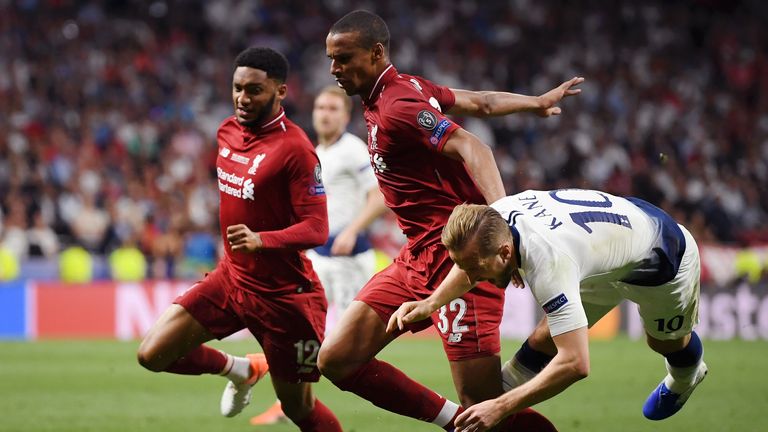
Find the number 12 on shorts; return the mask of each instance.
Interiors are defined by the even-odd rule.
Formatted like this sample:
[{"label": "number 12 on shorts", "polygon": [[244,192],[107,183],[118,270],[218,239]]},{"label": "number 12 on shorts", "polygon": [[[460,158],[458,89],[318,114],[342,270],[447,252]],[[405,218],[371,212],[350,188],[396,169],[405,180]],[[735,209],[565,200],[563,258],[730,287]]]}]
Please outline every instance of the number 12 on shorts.
[{"label": "number 12 on shorts", "polygon": [[[467,307],[466,301],[462,298],[458,298],[453,300],[447,305],[441,307],[438,314],[439,320],[437,327],[440,332],[447,335],[447,342],[452,343],[456,343],[461,342],[462,336],[463,333],[469,330],[468,326],[460,324],[462,318],[466,315]],[[449,310],[456,313],[454,318],[450,324],[450,332],[448,335],[449,329],[449,320],[447,316],[448,309]]]},{"label": "number 12 on shorts", "polygon": [[320,343],[316,340],[300,340],[293,345],[297,350],[297,364],[304,366],[315,367],[317,363],[317,357],[320,347]]}]

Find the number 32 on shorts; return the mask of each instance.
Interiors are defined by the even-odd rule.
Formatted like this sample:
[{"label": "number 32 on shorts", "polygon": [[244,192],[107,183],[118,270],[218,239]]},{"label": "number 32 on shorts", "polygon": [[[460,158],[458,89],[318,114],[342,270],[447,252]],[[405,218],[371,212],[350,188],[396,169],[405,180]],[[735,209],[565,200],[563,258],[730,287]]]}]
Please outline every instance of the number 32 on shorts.
[{"label": "number 32 on shorts", "polygon": [[[447,335],[446,339],[448,343],[457,343],[461,342],[463,333],[469,330],[469,326],[461,324],[461,320],[466,316],[467,306],[466,301],[461,298],[453,299],[448,305],[442,306],[438,312],[438,316],[439,320],[437,325],[438,329],[442,334]],[[454,315],[452,320],[448,318],[449,312]]]}]

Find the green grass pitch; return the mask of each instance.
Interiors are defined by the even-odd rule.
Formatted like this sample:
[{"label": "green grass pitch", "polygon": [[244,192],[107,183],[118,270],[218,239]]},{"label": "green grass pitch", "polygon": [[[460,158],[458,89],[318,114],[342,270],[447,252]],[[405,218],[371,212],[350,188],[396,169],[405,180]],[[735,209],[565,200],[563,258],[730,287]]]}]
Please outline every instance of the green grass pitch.
[{"label": "green grass pitch", "polygon": [[[277,432],[297,430],[290,424],[256,428],[248,424],[249,418],[275,401],[271,387],[266,380],[255,386],[253,402],[240,416],[230,419],[221,417],[218,411],[219,395],[225,383],[221,377],[207,376],[196,377],[149,373],[135,362],[136,342],[92,341],[46,341],[42,342],[0,342],[0,431],[254,431]],[[591,375],[555,398],[536,407],[564,431],[687,431],[767,431],[768,426],[763,416],[768,410],[768,342],[705,341],[705,356],[711,373],[694,394],[683,411],[663,422],[649,422],[642,417],[641,407],[648,393],[658,384],[664,373],[662,360],[639,342],[621,338],[608,342],[591,342]],[[346,431],[435,431],[440,429],[385,412],[351,394],[341,392],[324,380],[316,386],[316,393],[339,417]],[[409,338],[396,341],[379,357],[397,365],[411,376],[456,401],[446,361],[438,340]],[[256,342],[216,342],[215,346],[236,354],[258,350]],[[519,342],[505,341],[502,355],[506,358],[516,350]]]}]

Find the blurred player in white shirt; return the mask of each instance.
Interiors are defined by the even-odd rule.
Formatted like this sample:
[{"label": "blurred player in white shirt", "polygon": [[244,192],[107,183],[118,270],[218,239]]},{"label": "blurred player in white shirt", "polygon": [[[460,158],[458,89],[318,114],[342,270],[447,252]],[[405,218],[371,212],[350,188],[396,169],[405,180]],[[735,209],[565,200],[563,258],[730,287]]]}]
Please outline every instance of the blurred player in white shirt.
[{"label": "blurred player in white shirt", "polygon": [[[372,222],[387,210],[371,165],[366,143],[356,136],[346,131],[352,111],[351,100],[342,89],[335,85],[324,88],[315,99],[313,111],[313,125],[318,141],[316,151],[322,167],[322,179],[327,199],[329,227],[329,238],[326,244],[306,252],[325,290],[330,308],[335,308],[338,317],[353,300],[357,293],[374,274],[375,266],[375,255],[366,231]],[[272,424],[286,418],[278,402],[263,413],[250,419],[252,425]]]},{"label": "blurred player in white shirt", "polygon": [[697,245],[690,233],[659,208],[637,198],[623,198],[593,190],[566,189],[549,191],[530,190],[498,200],[490,206],[460,204],[453,212],[441,236],[455,264],[448,277],[430,297],[422,301],[405,303],[391,318],[388,329],[392,330],[410,322],[428,317],[433,311],[469,291],[477,281],[487,280],[502,289],[510,285],[523,288],[525,280],[546,316],[513,358],[503,366],[505,395],[471,406],[456,419],[457,431],[483,431],[515,412],[552,397],[589,373],[588,329],[625,298],[636,303],[645,327],[649,347],[665,357],[667,375],[646,401],[642,411],[649,420],[661,420],[678,412],[707,372],[701,342],[693,329],[698,320],[700,262]]}]

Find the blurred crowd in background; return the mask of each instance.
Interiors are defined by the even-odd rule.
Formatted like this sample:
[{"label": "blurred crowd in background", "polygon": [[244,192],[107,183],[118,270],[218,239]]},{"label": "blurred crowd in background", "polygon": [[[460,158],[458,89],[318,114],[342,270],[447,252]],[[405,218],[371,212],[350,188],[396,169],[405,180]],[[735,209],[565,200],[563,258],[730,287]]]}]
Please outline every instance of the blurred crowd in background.
[{"label": "blurred crowd in background", "polygon": [[[392,61],[400,71],[423,76],[449,87],[540,94],[574,76],[585,76],[582,95],[565,100],[561,117],[542,119],[526,114],[488,120],[457,119],[462,125],[493,147],[509,194],[528,189],[580,187],[642,197],[664,208],[692,231],[700,243],[747,245],[768,243],[768,2],[757,0],[642,1],[408,1],[286,0],[134,1],[0,0],[0,245],[21,260],[57,256],[66,246],[77,245],[96,255],[106,255],[118,248],[136,248],[149,259],[149,277],[171,277],[214,264],[219,248],[214,136],[219,123],[233,112],[230,91],[233,57],[248,45],[267,45],[284,53],[292,66],[285,105],[289,116],[313,137],[310,118],[314,94],[332,81],[324,44],[328,28],[341,16],[357,7],[375,11],[387,21],[392,37]],[[351,131],[364,138],[366,131],[357,106]]]}]

